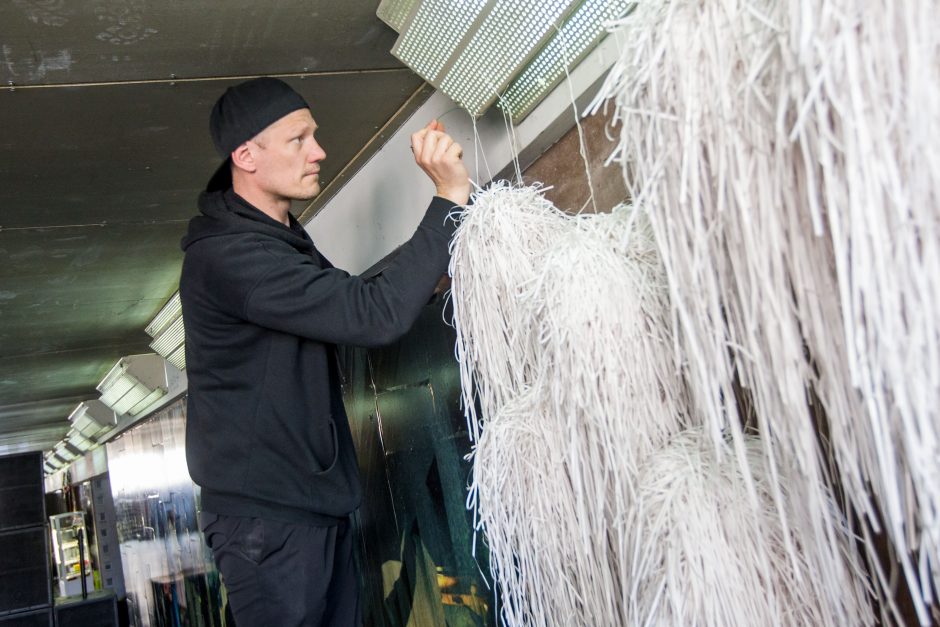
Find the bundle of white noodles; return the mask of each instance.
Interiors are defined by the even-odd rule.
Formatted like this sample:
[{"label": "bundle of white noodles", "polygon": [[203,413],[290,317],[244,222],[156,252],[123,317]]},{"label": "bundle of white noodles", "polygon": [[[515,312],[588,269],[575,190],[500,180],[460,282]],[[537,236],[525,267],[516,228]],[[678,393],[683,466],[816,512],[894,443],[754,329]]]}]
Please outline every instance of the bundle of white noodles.
[{"label": "bundle of white noodles", "polygon": [[[685,0],[673,2],[641,2],[635,12],[621,23],[623,51],[601,94],[614,99],[620,128],[620,148],[611,158],[620,162],[634,203],[647,208],[666,269],[681,360],[686,363],[694,406],[704,414],[716,452],[724,452],[724,432],[729,434],[755,517],[765,510],[752,474],[766,471],[790,569],[820,597],[804,601],[822,608],[821,617],[841,616],[858,625],[870,621],[868,598],[849,532],[833,508],[826,462],[818,444],[811,389],[820,373],[805,349],[801,312],[811,309],[802,300],[817,298],[813,290],[833,287],[825,262],[807,269],[808,283],[794,284],[793,257],[811,249],[817,262],[828,254],[791,212],[803,203],[792,176],[796,147],[787,139],[783,122],[791,107],[786,8],[773,0]],[[753,418],[762,435],[763,467],[754,468],[741,425]],[[807,505],[807,516],[792,518],[781,485],[789,486],[792,497]],[[757,537],[748,551],[765,570],[769,540]],[[825,375],[840,380],[846,373],[834,362]],[[858,403],[842,394],[845,407],[858,407]],[[751,406],[754,415],[741,416],[741,406]]]},{"label": "bundle of white noodles", "polygon": [[[498,313],[505,319],[528,323],[516,336],[528,333],[525,390],[499,404],[495,413],[488,414],[475,449],[471,491],[489,546],[491,569],[501,592],[503,621],[509,625],[618,625],[626,620],[628,557],[626,520],[633,494],[637,464],[687,423],[687,405],[670,342],[669,311],[663,272],[647,224],[639,213],[623,206],[612,213],[566,218],[565,228],[544,251],[522,265],[535,271],[516,299],[497,299],[494,294],[477,293],[478,301],[454,296],[457,330],[466,343],[475,313],[499,301]],[[513,240],[479,242],[480,232],[458,231],[454,248],[504,250],[513,246]],[[496,337],[495,354],[503,350],[501,339],[493,334],[473,337],[476,349],[484,353]],[[451,265],[455,279],[487,270],[460,262]],[[488,265],[510,264],[495,253],[485,260]],[[464,215],[468,220],[481,204],[479,196]],[[486,194],[511,194],[503,186]]]},{"label": "bundle of white noodles", "polygon": [[[559,237],[566,224],[566,216],[544,197],[539,186],[514,186],[504,181],[498,181],[486,189],[477,190],[470,205],[456,216],[459,225],[451,243],[450,274],[452,278],[451,299],[457,336],[456,352],[461,374],[462,397],[472,440],[478,441],[482,422],[492,417],[505,402],[521,393],[532,377],[532,367],[536,358],[527,311],[520,306],[519,296],[524,285],[535,278],[538,271],[535,265],[537,257]],[[475,401],[479,402],[479,417]]]},{"label": "bundle of white noodles", "polygon": [[[786,127],[803,158],[797,169],[799,205],[812,219],[812,234],[832,242],[831,267],[837,288],[826,294],[832,318],[804,320],[815,356],[839,374],[820,393],[836,396],[859,391],[865,409],[845,416],[829,411],[840,474],[856,507],[877,530],[879,518],[894,544],[922,623],[929,623],[928,609],[940,587],[940,281],[940,10],[935,0],[790,0],[787,4],[792,26],[786,42],[795,68],[791,88],[797,105]],[[825,338],[838,334],[839,352],[824,353]]]},{"label": "bundle of white noodles", "polygon": [[[540,274],[524,293],[524,303],[532,308],[542,356],[538,378],[544,402],[558,422],[558,435],[565,444],[564,468],[574,489],[565,527],[576,531],[564,537],[574,555],[555,554],[557,564],[563,564],[580,602],[553,615],[547,624],[614,625],[624,624],[628,575],[627,514],[635,489],[635,473],[640,462],[686,424],[688,403],[671,346],[668,297],[663,270],[644,215],[622,206],[610,214],[583,215],[572,219],[571,229],[543,256]],[[554,553],[552,545],[529,544],[528,551]]]},{"label": "bundle of white noodles", "polygon": [[[715,448],[704,430],[696,428],[683,432],[646,460],[638,475],[638,491],[628,523],[632,560],[630,577],[629,620],[625,625],[736,625],[785,626],[852,625],[871,623],[873,617],[841,614],[842,609],[827,604],[816,579],[805,575],[814,566],[803,551],[812,547],[799,547],[799,536],[788,538],[775,509],[775,493],[783,493],[783,503],[792,521],[799,521],[808,515],[806,503],[779,485],[769,473],[763,473],[763,449],[755,437],[744,438],[744,455],[752,470],[751,479],[759,504],[756,512],[751,508],[746,481],[732,455]],[[797,568],[790,557],[789,543],[797,545]],[[850,538],[842,537],[839,549],[850,552]],[[835,505],[825,504],[836,513]]]},{"label": "bundle of white noodles", "polygon": [[497,587],[500,614],[505,625],[550,627],[554,625],[585,624],[574,620],[575,613],[581,613],[580,588],[574,565],[580,564],[581,520],[574,515],[575,487],[566,465],[568,443],[560,435],[563,426],[547,407],[540,391],[529,390],[504,405],[496,415],[487,420],[475,448],[472,482],[477,495],[477,523],[484,529],[491,573]]}]

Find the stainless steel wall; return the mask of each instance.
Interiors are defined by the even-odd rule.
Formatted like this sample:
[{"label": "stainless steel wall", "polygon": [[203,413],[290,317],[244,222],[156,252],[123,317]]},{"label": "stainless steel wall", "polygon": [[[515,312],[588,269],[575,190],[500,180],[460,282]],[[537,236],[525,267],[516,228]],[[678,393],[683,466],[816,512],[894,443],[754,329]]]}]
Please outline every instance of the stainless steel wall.
[{"label": "stainless steel wall", "polygon": [[440,297],[426,307],[410,333],[395,345],[379,350],[346,349],[342,353],[345,401],[359,457],[364,490],[364,502],[357,517],[361,531],[360,558],[362,566],[366,624],[381,627],[404,626],[465,626],[496,625],[493,597],[480,571],[488,573],[486,550],[478,537],[476,560],[471,553],[474,540],[470,513],[466,509],[469,441],[459,401],[459,373],[453,355],[455,334],[442,320],[443,301]]},{"label": "stainless steel wall", "polygon": [[198,488],[190,481],[185,460],[185,400],[180,400],[165,408],[107,444],[109,468],[126,589],[130,624],[141,627],[187,625],[222,626],[223,593],[218,574],[197,524]]}]

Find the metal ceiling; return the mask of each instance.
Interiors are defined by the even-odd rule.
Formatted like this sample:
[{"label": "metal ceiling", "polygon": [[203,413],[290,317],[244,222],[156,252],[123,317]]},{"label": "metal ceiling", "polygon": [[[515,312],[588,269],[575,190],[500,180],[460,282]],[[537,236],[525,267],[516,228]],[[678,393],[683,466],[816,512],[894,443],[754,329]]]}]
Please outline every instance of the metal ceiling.
[{"label": "metal ceiling", "polygon": [[13,0],[0,4],[0,310],[0,452],[48,448],[68,430],[67,416],[79,401],[97,397],[96,384],[120,356],[149,351],[144,327],[176,289],[182,255],[178,245],[200,190],[219,162],[207,135],[209,107],[225,88],[247,76],[280,75],[306,97],[321,128],[318,137],[328,153],[320,174],[328,189],[348,179],[355,163],[380,140],[379,132],[430,93],[421,80],[388,53],[397,35],[374,15],[378,2],[197,0]]}]

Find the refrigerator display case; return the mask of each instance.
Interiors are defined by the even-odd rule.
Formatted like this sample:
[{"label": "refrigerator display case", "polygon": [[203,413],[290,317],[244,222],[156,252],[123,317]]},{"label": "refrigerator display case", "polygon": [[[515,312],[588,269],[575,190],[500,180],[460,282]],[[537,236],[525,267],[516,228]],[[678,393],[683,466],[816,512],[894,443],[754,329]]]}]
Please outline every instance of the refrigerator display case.
[{"label": "refrigerator display case", "polygon": [[53,557],[55,562],[59,596],[74,596],[82,593],[82,578],[84,577],[86,590],[90,592],[95,590],[83,512],[79,511],[50,516],[50,528],[52,543]]}]

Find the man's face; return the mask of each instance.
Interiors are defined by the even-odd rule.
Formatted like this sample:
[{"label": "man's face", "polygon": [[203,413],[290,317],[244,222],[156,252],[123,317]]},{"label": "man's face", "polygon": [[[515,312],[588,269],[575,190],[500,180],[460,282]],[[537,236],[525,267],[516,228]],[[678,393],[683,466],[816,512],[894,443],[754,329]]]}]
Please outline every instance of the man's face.
[{"label": "man's face", "polygon": [[320,163],[327,155],[314,138],[317,127],[309,109],[303,108],[295,111],[274,122],[250,141],[258,147],[252,152],[255,157],[256,175],[259,185],[266,191],[278,197],[294,200],[308,200],[314,198],[320,191],[319,177]]}]

